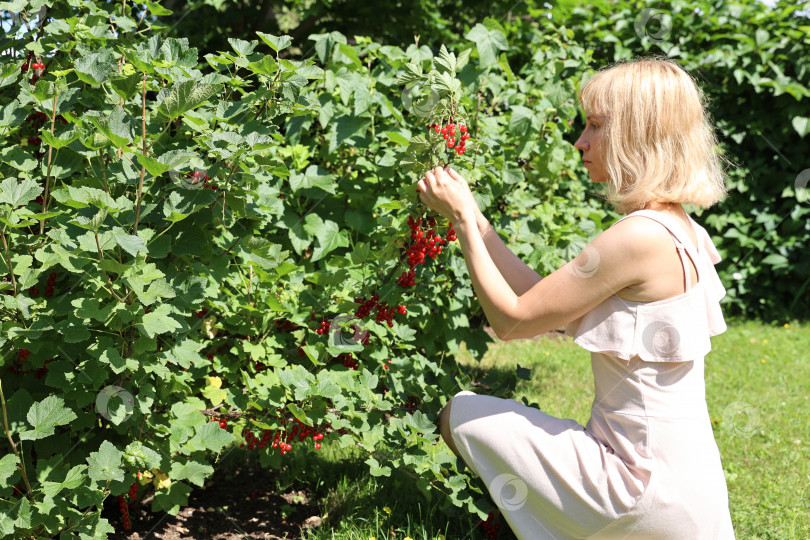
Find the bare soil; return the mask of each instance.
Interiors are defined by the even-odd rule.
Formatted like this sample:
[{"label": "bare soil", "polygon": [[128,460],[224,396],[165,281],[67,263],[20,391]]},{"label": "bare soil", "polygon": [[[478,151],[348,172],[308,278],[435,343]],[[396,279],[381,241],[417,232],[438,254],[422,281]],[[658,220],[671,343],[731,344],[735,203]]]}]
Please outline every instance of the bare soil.
[{"label": "bare soil", "polygon": [[302,529],[322,524],[317,506],[303,490],[292,490],[286,493],[273,492],[272,471],[252,471],[246,467],[230,471],[216,471],[203,488],[195,488],[190,495],[188,504],[175,517],[165,512],[153,513],[149,510],[151,506],[151,495],[130,508],[131,529],[125,532],[117,499],[112,497],[103,514],[117,531],[108,538],[116,540],[170,540],[193,539],[233,540],[246,538],[255,539],[302,539]]}]

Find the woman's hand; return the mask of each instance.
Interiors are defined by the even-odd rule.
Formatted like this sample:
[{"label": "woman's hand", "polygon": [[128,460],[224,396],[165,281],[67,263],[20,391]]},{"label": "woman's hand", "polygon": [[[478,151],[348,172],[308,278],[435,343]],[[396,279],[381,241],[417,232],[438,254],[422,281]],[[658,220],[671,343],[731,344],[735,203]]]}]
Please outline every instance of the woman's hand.
[{"label": "woman's hand", "polygon": [[448,165],[444,168],[440,167],[427,171],[417,185],[420,192],[420,200],[431,209],[452,222],[460,222],[467,217],[475,223],[477,215],[480,211],[466,180]]}]

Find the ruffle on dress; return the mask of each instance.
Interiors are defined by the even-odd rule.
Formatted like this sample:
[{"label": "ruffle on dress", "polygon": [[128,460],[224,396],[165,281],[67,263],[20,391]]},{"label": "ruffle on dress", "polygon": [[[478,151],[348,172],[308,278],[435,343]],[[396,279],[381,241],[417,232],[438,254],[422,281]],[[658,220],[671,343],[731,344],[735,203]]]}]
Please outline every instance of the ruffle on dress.
[{"label": "ruffle on dress", "polygon": [[702,359],[711,349],[710,337],[723,333],[727,328],[720,306],[721,300],[727,293],[714,267],[722,259],[706,230],[689,217],[697,236],[698,252],[691,245],[691,239],[682,237],[682,230],[664,214],[648,210],[639,210],[621,218],[615,223],[632,216],[643,215],[661,223],[692,258],[698,273],[698,284],[678,296],[654,302],[639,302],[626,300],[613,295],[588,313],[566,325],[565,334],[573,337],[574,342],[588,351],[607,354],[628,361],[637,356],[646,362],[681,362]]}]

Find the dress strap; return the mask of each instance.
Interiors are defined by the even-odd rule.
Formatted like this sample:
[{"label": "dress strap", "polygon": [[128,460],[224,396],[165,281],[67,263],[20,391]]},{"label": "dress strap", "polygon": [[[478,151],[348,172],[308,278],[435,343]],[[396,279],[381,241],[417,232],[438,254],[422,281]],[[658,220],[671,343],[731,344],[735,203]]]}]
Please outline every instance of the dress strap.
[{"label": "dress strap", "polygon": [[697,250],[690,245],[691,241],[684,242],[680,237],[678,232],[683,230],[679,227],[674,227],[670,217],[659,212],[647,209],[642,209],[631,213],[617,220],[613,225],[627,218],[635,216],[641,216],[649,218],[659,223],[667,229],[673,239],[678,254],[682,265],[684,277],[684,290],[689,291],[691,287],[690,268],[686,258],[686,252],[692,258],[698,271],[697,279],[699,283],[702,278],[697,264],[698,256]]}]

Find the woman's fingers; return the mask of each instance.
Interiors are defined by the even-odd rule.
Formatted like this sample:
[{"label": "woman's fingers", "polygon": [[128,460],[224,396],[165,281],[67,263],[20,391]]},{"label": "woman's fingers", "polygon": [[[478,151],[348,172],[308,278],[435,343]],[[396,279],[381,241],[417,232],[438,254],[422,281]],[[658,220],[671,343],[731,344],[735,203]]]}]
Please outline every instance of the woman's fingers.
[{"label": "woman's fingers", "polygon": [[450,177],[457,181],[459,181],[465,184],[467,184],[466,180],[453,169],[448,165],[447,167],[446,165],[445,171]]}]

